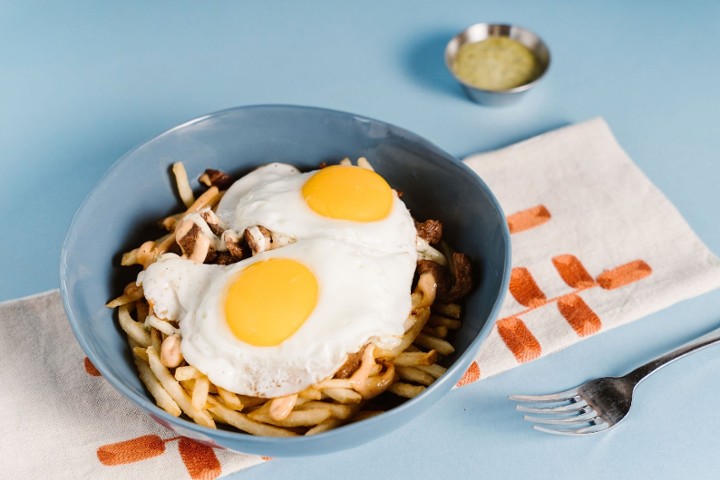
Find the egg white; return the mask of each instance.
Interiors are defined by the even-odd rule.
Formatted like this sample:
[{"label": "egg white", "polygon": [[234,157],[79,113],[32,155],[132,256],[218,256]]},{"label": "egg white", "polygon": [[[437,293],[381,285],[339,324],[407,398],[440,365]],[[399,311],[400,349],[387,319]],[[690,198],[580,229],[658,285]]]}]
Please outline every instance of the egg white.
[{"label": "egg white", "polygon": [[[179,322],[182,338],[182,353],[186,360],[208,376],[211,381],[222,388],[241,394],[265,397],[276,397],[294,393],[333,375],[345,361],[349,353],[355,352],[370,341],[383,348],[393,348],[404,333],[403,325],[411,309],[410,290],[416,263],[416,251],[368,255],[365,247],[330,238],[316,237],[305,239],[281,248],[265,252],[229,266],[196,264],[172,254],[165,255],[147,269],[141,278],[146,298],[152,303],[156,315]],[[316,308],[296,333],[275,347],[256,347],[237,339],[230,330],[224,318],[224,295],[229,283],[238,272],[251,264],[271,258],[287,258],[296,260],[310,269],[318,280],[319,294]]]},{"label": "egg white", "polygon": [[304,184],[316,171],[301,173],[293,166],[281,163],[272,163],[252,171],[233,184],[224,195],[217,208],[217,215],[225,225],[239,232],[250,226],[261,225],[273,232],[289,236],[296,240],[319,237],[334,239],[365,250],[367,255],[372,255],[404,252],[412,255],[415,250],[416,231],[413,220],[406,206],[393,190],[393,202],[390,214],[381,220],[369,222],[358,222],[328,218],[316,213],[306,204],[301,191]]}]

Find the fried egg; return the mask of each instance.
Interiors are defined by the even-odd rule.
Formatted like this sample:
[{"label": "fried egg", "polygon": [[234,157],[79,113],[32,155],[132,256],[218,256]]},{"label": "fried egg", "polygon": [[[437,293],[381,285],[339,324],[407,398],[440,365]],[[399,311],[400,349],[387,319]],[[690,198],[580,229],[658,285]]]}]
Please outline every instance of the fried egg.
[{"label": "fried egg", "polygon": [[214,384],[236,393],[269,398],[292,394],[333,375],[346,360],[348,354],[355,352],[371,341],[382,348],[393,348],[404,333],[403,325],[411,308],[410,289],[416,263],[416,253],[403,252],[367,254],[367,245],[361,246],[316,234],[281,248],[264,252],[231,265],[197,264],[173,254],[165,254],[147,268],[138,279],[157,317],[179,321],[182,338],[182,352],[187,362],[206,374]]},{"label": "fried egg", "polygon": [[397,194],[380,175],[370,170],[348,165],[336,165],[301,174],[294,166],[281,163],[271,163],[249,173],[233,184],[224,195],[217,208],[217,215],[225,225],[239,232],[250,226],[261,225],[276,233],[288,236],[297,241],[307,238],[321,237],[334,239],[363,249],[370,255],[404,252],[412,255],[415,250],[416,233],[413,220],[408,210]]}]

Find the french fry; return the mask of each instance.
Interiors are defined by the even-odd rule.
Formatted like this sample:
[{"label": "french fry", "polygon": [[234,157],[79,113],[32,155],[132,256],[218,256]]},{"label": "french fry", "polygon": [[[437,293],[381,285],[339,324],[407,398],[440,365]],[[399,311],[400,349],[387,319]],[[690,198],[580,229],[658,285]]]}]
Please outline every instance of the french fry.
[{"label": "french fry", "polygon": [[169,233],[157,241],[154,246],[150,254],[152,257],[151,263],[160,255],[167,252],[170,247],[175,244],[175,237],[174,233]]},{"label": "french fry", "polygon": [[377,349],[376,354],[378,358],[382,358],[393,359],[408,348],[415,340],[420,333],[430,315],[430,308],[423,308],[418,311],[410,314],[414,319],[413,325],[403,336],[400,343],[394,348],[389,350],[385,349]]},{"label": "french fry", "polygon": [[135,356],[134,359],[139,375],[139,377],[150,393],[155,399],[157,405],[170,414],[174,416],[179,416],[182,412],[177,403],[163,387],[150,368],[147,363]]},{"label": "french fry", "polygon": [[[259,405],[254,407],[248,411],[244,412],[249,414],[252,413],[254,414],[263,413],[269,414],[270,407],[270,403],[269,399],[264,399],[263,403]],[[222,401],[222,399],[218,396],[218,400]]]},{"label": "french fry", "polygon": [[191,398],[192,405],[199,410],[205,408],[207,401],[209,390],[209,381],[207,377],[202,376],[195,379],[192,391]]},{"label": "french fry", "polygon": [[221,192],[219,190],[216,186],[211,187],[200,195],[191,206],[187,209],[186,213],[193,213],[198,211],[206,207],[212,207],[219,201],[222,196]]},{"label": "french fry", "polygon": [[142,287],[138,286],[133,282],[127,285],[124,292],[124,294],[112,300],[105,305],[109,308],[114,308],[131,303],[143,298],[143,291]]},{"label": "french fry", "polygon": [[357,413],[352,417],[351,417],[350,421],[354,422],[363,420],[385,413],[381,410],[362,410]]},{"label": "french fry", "polygon": [[160,319],[154,315],[147,315],[144,321],[145,327],[152,327],[158,330],[162,333],[169,336],[179,334],[179,329],[176,328],[167,321]]},{"label": "french fry", "polygon": [[402,382],[395,382],[390,387],[388,391],[402,397],[407,398],[412,398],[418,395],[424,391],[425,387],[423,386],[417,386]]},{"label": "french fry", "polygon": [[443,375],[447,369],[436,363],[428,366],[417,366],[416,368],[427,373],[431,375],[436,379]]},{"label": "french fry", "polygon": [[417,336],[422,330],[430,316],[430,310],[429,306],[434,300],[436,295],[437,287],[433,274],[429,271],[422,274],[414,291],[411,296],[412,302],[412,311],[408,318],[411,324],[410,328],[406,331],[398,345],[392,349],[380,349],[376,350],[376,357],[383,358],[393,359],[408,348],[414,341]]},{"label": "french fry", "polygon": [[161,333],[156,329],[151,329],[149,330],[150,336],[150,340],[151,340],[150,344],[159,352],[161,351],[162,341],[163,341]]},{"label": "french fry", "polygon": [[144,328],[142,324],[133,320],[126,305],[121,305],[118,309],[118,313],[119,323],[124,332],[140,346],[145,347],[149,346],[151,343],[151,338],[149,333]]},{"label": "french fry", "polygon": [[338,388],[353,389],[353,381],[349,379],[329,379],[319,382],[312,387],[319,390],[323,390],[329,388]]},{"label": "french fry", "polygon": [[359,404],[362,400],[362,396],[354,390],[345,388],[326,388],[321,391],[325,395],[329,398],[342,404]]},{"label": "french fry", "polygon": [[296,411],[302,411],[328,408],[332,417],[340,419],[347,419],[354,413],[356,409],[349,405],[339,404],[317,401],[309,401],[297,406]]},{"label": "french fry", "polygon": [[249,408],[258,406],[263,404],[267,402],[267,399],[264,398],[241,395],[236,395],[245,408]]},{"label": "french fry", "polygon": [[127,284],[124,289],[123,293],[127,295],[131,295],[137,297],[138,300],[143,297],[144,292],[142,286],[137,284],[135,281],[132,281]]},{"label": "french fry", "polygon": [[430,307],[433,303],[435,299],[437,291],[437,285],[433,272],[427,271],[420,275],[417,285],[411,296],[412,300],[413,309],[417,309],[421,308]]},{"label": "french fry", "polygon": [[319,390],[312,386],[298,393],[299,398],[307,400],[318,400],[322,399],[323,393]]},{"label": "french fry", "polygon": [[435,378],[428,373],[413,367],[401,367],[399,366],[395,368],[399,375],[400,379],[416,383],[427,386],[432,384],[434,382]]},{"label": "french fry", "polygon": [[332,429],[342,425],[343,420],[336,418],[329,418],[324,421],[309,429],[305,434],[307,436],[318,434]]},{"label": "french fry", "polygon": [[444,355],[449,355],[455,351],[454,347],[450,343],[443,339],[423,333],[421,333],[415,338],[415,343],[420,346],[423,347],[436,350],[439,354]]},{"label": "french fry", "polygon": [[438,314],[432,313],[428,321],[428,325],[435,327],[439,327],[443,326],[451,330],[456,330],[460,328],[461,324],[460,320],[448,318]]},{"label": "french fry", "polygon": [[[141,347],[135,340],[128,336],[128,342],[133,352],[133,359],[139,374],[139,378],[146,387],[155,400],[158,406],[173,416],[178,416],[182,413],[181,409],[162,386],[150,368],[147,362],[148,357],[145,347]],[[142,354],[138,354],[141,350],[144,354],[144,360]]]},{"label": "french fry", "polygon": [[393,362],[397,367],[411,367],[423,365],[432,365],[437,360],[437,352],[433,349],[428,352],[409,352],[405,351],[396,357]]},{"label": "french fry", "polygon": [[443,339],[447,336],[448,332],[447,327],[441,326],[437,327],[433,327],[426,325],[421,332]]},{"label": "french fry", "polygon": [[364,169],[372,171],[374,171],[374,169],[367,159],[367,158],[363,157],[359,157],[357,160],[357,166]]},{"label": "french fry", "polygon": [[134,356],[147,363],[148,362],[148,358],[147,354],[146,347],[145,347],[136,346],[132,348],[133,354]]},{"label": "french fry", "polygon": [[[349,379],[353,389],[361,395],[363,399],[369,399],[373,398],[381,393],[389,387],[391,383],[395,381],[395,369],[392,363],[382,360],[378,363],[375,362],[375,347],[373,343],[368,344],[363,352],[360,366]],[[383,365],[386,369],[385,373],[380,375]]]},{"label": "french fry", "polygon": [[176,380],[181,381],[200,378],[203,374],[193,366],[187,365],[189,366],[182,366],[175,369],[174,376]]},{"label": "french fry", "polygon": [[182,162],[177,162],[172,165],[172,171],[175,178],[175,182],[180,198],[186,207],[190,207],[195,201],[194,197],[185,168]]},{"label": "french fry", "polygon": [[127,266],[139,264],[145,268],[154,261],[154,257],[152,255],[152,250],[155,245],[155,241],[146,241],[139,247],[123,254],[121,261],[121,266]]},{"label": "french fry", "polygon": [[363,381],[356,384],[354,389],[365,399],[370,399],[382,393],[389,388],[396,379],[395,365],[388,361],[385,365],[386,369],[382,375],[375,375],[367,378]]},{"label": "french fry", "polygon": [[216,386],[219,396],[223,403],[230,408],[234,410],[240,411],[244,408],[243,404],[235,393],[231,392],[220,387]]},{"label": "french fry", "polygon": [[177,214],[171,215],[166,217],[159,222],[160,226],[171,232],[174,230],[177,222],[187,213],[183,212]]},{"label": "french fry", "polygon": [[330,408],[323,407],[307,410],[294,410],[285,418],[281,420],[276,420],[271,417],[269,413],[258,410],[248,414],[249,418],[256,421],[272,425],[286,427],[312,427],[330,418],[332,414]]},{"label": "french fry", "polygon": [[[121,266],[129,266],[139,264],[138,256],[139,248],[134,249],[129,251],[122,254],[121,261]],[[108,305],[105,305],[109,308],[115,308]]]},{"label": "french fry", "polygon": [[142,244],[139,248],[135,250],[135,263],[142,265],[145,270],[150,264],[154,262],[156,257],[154,253],[154,250],[156,246],[156,242],[152,241],[147,241]]},{"label": "french fry", "polygon": [[[364,348],[360,366],[352,375],[349,379],[349,386],[357,391],[359,387],[362,387],[373,372],[376,364],[375,359],[375,355],[376,347],[371,343]],[[362,396],[362,392],[359,392]]]},{"label": "french fry", "polygon": [[444,316],[453,319],[459,319],[461,315],[461,308],[459,304],[455,304],[453,303],[449,304],[439,303],[435,302],[432,307],[433,312]]},{"label": "french fry", "polygon": [[195,379],[188,379],[190,380],[185,380],[179,381],[180,384],[185,391],[189,396],[191,396],[195,383]]},{"label": "french fry", "polygon": [[184,412],[200,425],[212,428],[216,428],[215,423],[212,418],[206,410],[197,408],[192,404],[192,400],[166,367],[162,365],[158,351],[151,345],[147,350],[150,368],[166,391]]},{"label": "french fry", "polygon": [[199,183],[206,186],[207,187],[211,187],[212,185],[212,181],[209,174],[207,172],[203,172],[198,179]]},{"label": "french fry", "polygon": [[251,419],[246,415],[233,410],[225,406],[220,402],[211,396],[207,398],[209,405],[208,409],[217,420],[221,422],[232,426],[240,430],[254,435],[280,437],[288,437],[297,436],[296,432],[258,422]]},{"label": "french fry", "polygon": [[[270,415],[270,410],[272,403],[272,399],[263,399],[263,403],[258,406],[253,408],[251,412],[247,412],[256,415],[261,414],[265,414]],[[301,405],[309,400],[301,398],[298,394],[298,398],[295,401],[295,406]]]}]

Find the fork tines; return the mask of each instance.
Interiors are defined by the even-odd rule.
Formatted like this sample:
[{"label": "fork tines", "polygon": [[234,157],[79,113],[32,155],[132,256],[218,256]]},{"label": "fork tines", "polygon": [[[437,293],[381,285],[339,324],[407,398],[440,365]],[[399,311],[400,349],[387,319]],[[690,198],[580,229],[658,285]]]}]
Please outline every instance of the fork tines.
[{"label": "fork tines", "polygon": [[527,405],[519,404],[515,406],[517,410],[526,413],[538,414],[536,415],[524,415],[525,420],[534,423],[533,428],[543,432],[564,435],[584,435],[596,433],[605,430],[609,426],[581,396],[575,388],[567,391],[546,395],[510,395],[509,400],[531,404]]}]

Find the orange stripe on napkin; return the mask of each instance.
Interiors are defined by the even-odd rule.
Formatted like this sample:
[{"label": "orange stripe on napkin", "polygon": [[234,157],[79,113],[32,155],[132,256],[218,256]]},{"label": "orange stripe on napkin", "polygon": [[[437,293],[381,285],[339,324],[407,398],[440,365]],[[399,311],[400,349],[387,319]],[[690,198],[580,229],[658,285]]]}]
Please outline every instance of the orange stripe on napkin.
[{"label": "orange stripe on napkin", "polygon": [[518,362],[523,363],[534,359],[540,356],[542,351],[540,344],[521,319],[514,317],[509,317],[499,320],[497,323],[498,332],[502,339],[513,354]]},{"label": "orange stripe on napkin", "polygon": [[573,288],[579,289],[588,288],[595,285],[595,281],[578,258],[573,255],[567,254],[552,257],[552,262],[560,276],[567,285]]},{"label": "orange stripe on napkin", "polygon": [[92,376],[101,376],[101,374],[88,358],[89,357],[84,357],[84,361],[83,362],[86,373]]},{"label": "orange stripe on napkin", "polygon": [[529,270],[523,267],[516,267],[512,269],[509,285],[509,290],[512,295],[521,305],[532,308],[538,307],[546,303],[546,296],[538,286]]},{"label": "orange stripe on napkin", "polygon": [[460,387],[465,385],[476,381],[480,379],[481,374],[479,366],[477,362],[473,361],[467,370],[458,382],[457,381],[456,387]]},{"label": "orange stripe on napkin", "polygon": [[507,217],[507,222],[510,233],[512,234],[531,229],[536,227],[546,222],[551,218],[551,214],[544,205],[540,205],[515,213]]},{"label": "orange stripe on napkin", "polygon": [[595,312],[576,294],[570,294],[558,299],[557,303],[558,309],[576,333],[581,337],[589,336],[599,331],[602,326],[602,322]]},{"label": "orange stripe on napkin", "polygon": [[97,457],[103,465],[109,466],[120,465],[137,462],[163,454],[165,451],[165,445],[163,440],[157,435],[146,435],[128,440],[101,446],[97,451]]},{"label": "orange stripe on napkin", "polygon": [[182,459],[192,480],[211,480],[217,478],[222,472],[220,463],[212,447],[206,445],[183,436],[179,441],[178,448]]},{"label": "orange stripe on napkin", "polygon": [[642,260],[637,260],[617,267],[611,270],[607,270],[600,274],[597,279],[598,284],[604,289],[611,290],[622,287],[628,284],[632,283],[648,276],[652,273],[652,269],[647,263]]}]

